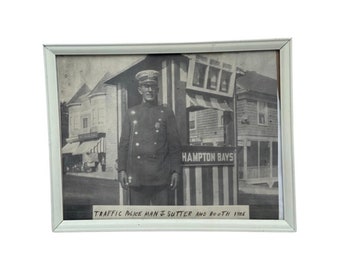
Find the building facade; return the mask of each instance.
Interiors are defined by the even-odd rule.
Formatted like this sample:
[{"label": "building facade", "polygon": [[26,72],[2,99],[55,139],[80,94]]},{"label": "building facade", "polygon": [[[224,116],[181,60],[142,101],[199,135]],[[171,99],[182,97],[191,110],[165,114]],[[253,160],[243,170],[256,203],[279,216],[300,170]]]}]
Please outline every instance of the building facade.
[{"label": "building facade", "polygon": [[65,139],[67,143],[62,149],[64,161],[64,171],[69,172],[107,172],[105,176],[113,179],[117,178],[117,173],[115,167],[115,161],[117,157],[118,134],[117,133],[117,119],[114,118],[117,114],[117,107],[116,98],[117,92],[114,86],[105,84],[106,80],[113,76],[108,72],[91,91],[85,83],[67,103],[69,119],[68,131],[69,137]]},{"label": "building facade", "polygon": [[277,106],[278,88],[277,80],[266,77],[255,72],[248,72],[237,81],[237,106],[238,146],[239,146],[238,153],[239,160],[238,167],[239,174],[238,177],[240,181],[245,181],[250,184],[267,183],[271,188],[278,180],[278,110]]},{"label": "building facade", "polygon": [[[278,124],[277,91],[278,89],[277,80],[261,75],[255,72],[246,72],[243,76],[238,77],[236,83],[237,105],[237,127],[238,149],[238,180],[244,181],[248,184],[259,184],[266,183],[271,188],[278,180]],[[228,120],[224,111],[210,108],[206,108],[200,110],[189,112],[189,122],[190,144],[200,146],[221,146],[225,145],[226,137],[226,132],[225,125]]]}]

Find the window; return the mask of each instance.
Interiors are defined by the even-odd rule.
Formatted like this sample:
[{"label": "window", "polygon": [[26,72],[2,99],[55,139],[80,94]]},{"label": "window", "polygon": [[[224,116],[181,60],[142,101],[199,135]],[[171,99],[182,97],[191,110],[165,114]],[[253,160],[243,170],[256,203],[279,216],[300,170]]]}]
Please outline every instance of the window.
[{"label": "window", "polygon": [[[233,88],[229,87],[232,72],[233,72],[232,66],[226,63],[221,62],[214,59],[199,55],[197,55],[191,59],[189,63],[188,74],[187,87],[188,89],[197,90],[205,92],[218,94],[231,97],[233,94]],[[229,88],[231,90],[229,93]]]},{"label": "window", "polygon": [[229,72],[225,72],[227,71],[222,70],[221,81],[220,87],[220,91],[224,92],[228,92],[229,85],[230,81],[231,73]]},{"label": "window", "polygon": [[272,145],[272,159],[273,173],[273,177],[277,177],[278,175],[278,142],[273,142]]},{"label": "window", "polygon": [[215,111],[217,112],[217,119],[218,127],[223,127],[224,125],[224,112],[220,110]]},{"label": "window", "polygon": [[196,112],[189,112],[189,129],[191,130],[195,130],[196,128]]},{"label": "window", "polygon": [[272,160],[273,166],[278,166],[278,142],[275,142],[275,140],[272,144]]},{"label": "window", "polygon": [[193,112],[189,112],[188,118],[189,132],[189,144],[192,145],[215,146],[221,146],[225,145],[225,129],[223,123],[223,111],[218,111],[218,110],[207,108],[209,109],[201,109]]},{"label": "window", "polygon": [[261,141],[260,144],[260,158],[259,162],[260,168],[259,166],[260,172],[260,178],[269,177],[270,175],[270,142]]},{"label": "window", "polygon": [[258,115],[258,124],[261,125],[267,125],[268,123],[268,109],[267,104],[266,102],[258,101],[257,107]]},{"label": "window", "polygon": [[[247,141],[247,162],[246,167],[241,168],[239,172],[241,172],[242,176],[248,178],[248,179],[261,178],[277,177],[277,170],[278,150],[277,148],[278,144],[276,141],[270,142],[272,141],[259,141],[253,140],[255,141]],[[246,166],[243,162],[238,165],[242,166]]]},{"label": "window", "polygon": [[247,162],[248,166],[258,166],[258,141],[250,141],[249,146],[247,146]]},{"label": "window", "polygon": [[72,111],[70,112],[69,113],[69,128],[71,133],[76,132],[81,128],[81,120],[80,113],[77,111]]},{"label": "window", "polygon": [[88,128],[88,118],[83,118],[82,124],[84,125],[82,126],[84,130],[85,129]]},{"label": "window", "polygon": [[217,90],[218,79],[220,71],[217,68],[211,67],[210,66],[209,71],[207,84],[207,88],[211,90]]},{"label": "window", "polygon": [[199,63],[198,62],[195,66],[195,68],[193,80],[193,85],[199,87],[203,88],[204,87],[205,77],[207,66]]},{"label": "window", "polygon": [[104,124],[105,122],[105,112],[104,108],[99,108],[98,113],[98,124]]}]

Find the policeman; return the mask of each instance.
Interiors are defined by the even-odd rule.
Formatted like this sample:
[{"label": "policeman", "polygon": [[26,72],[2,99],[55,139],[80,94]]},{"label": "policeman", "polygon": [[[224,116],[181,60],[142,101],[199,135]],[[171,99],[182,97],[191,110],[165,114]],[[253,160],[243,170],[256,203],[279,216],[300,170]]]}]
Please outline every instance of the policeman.
[{"label": "policeman", "polygon": [[168,189],[172,190],[176,189],[180,173],[180,163],[181,147],[174,114],[172,110],[165,106],[157,104],[157,96],[159,91],[158,84],[158,80],[159,72],[152,70],[144,70],[136,74],[136,78],[139,82],[138,91],[142,96],[142,103],[128,110],[122,129],[118,154],[118,162],[119,180],[123,188],[130,190],[130,205],[168,205]]}]

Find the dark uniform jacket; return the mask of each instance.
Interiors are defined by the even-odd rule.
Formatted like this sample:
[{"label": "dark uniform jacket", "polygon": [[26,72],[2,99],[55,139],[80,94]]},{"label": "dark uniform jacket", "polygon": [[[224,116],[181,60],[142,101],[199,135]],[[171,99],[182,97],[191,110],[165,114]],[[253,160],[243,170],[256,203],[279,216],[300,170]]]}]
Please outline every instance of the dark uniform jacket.
[{"label": "dark uniform jacket", "polygon": [[172,110],[166,106],[146,103],[141,104],[129,109],[125,118],[123,124],[118,154],[118,171],[126,171],[131,186],[138,186],[142,185],[151,186],[167,185],[170,181],[170,177],[173,172],[181,173],[180,167],[181,151],[181,147],[174,114]]}]

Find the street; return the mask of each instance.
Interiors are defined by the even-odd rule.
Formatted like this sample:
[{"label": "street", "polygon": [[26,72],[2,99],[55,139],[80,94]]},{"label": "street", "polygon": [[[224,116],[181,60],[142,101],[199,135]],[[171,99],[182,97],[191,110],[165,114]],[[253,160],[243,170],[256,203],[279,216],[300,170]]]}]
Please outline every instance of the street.
[{"label": "street", "polygon": [[277,183],[270,189],[267,184],[248,184],[244,181],[239,181],[238,204],[243,205],[249,205],[250,209],[250,219],[279,219],[278,194],[278,188]]},{"label": "street", "polygon": [[[92,219],[92,205],[119,205],[119,200],[118,194],[119,192],[119,185],[117,181],[92,177],[87,177],[71,175],[66,174],[63,178],[63,191],[64,213],[64,220]],[[238,205],[250,205],[250,219],[278,219],[278,200],[277,187],[270,189],[268,187],[260,185],[255,185],[247,186],[241,185],[238,196]]]},{"label": "street", "polygon": [[102,179],[91,177],[83,177],[71,175],[63,175],[63,190],[64,212],[64,220],[73,219],[92,219],[92,205],[116,205],[119,203],[117,195],[118,195],[118,182],[116,181],[106,179]]}]

